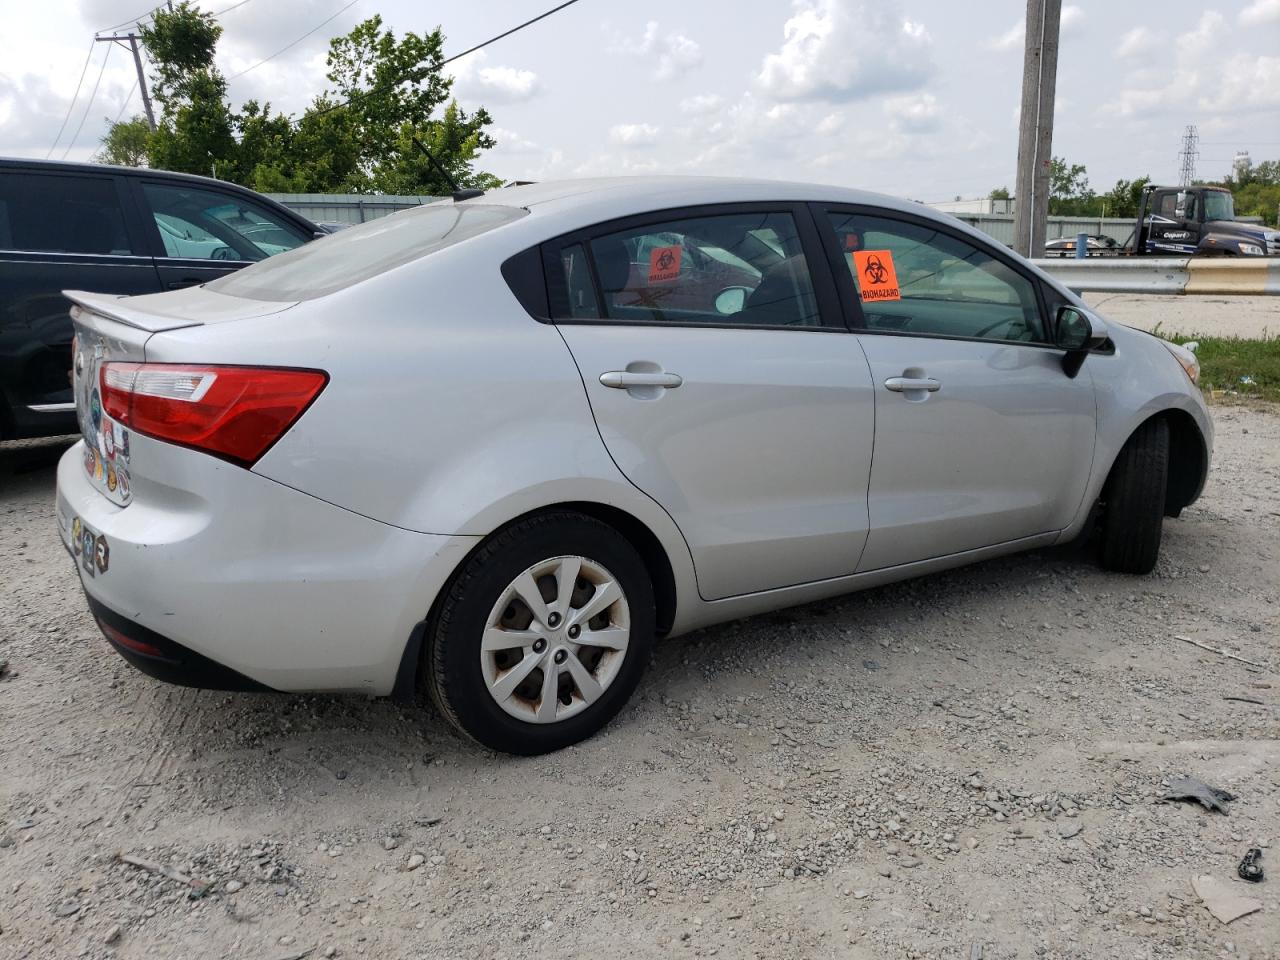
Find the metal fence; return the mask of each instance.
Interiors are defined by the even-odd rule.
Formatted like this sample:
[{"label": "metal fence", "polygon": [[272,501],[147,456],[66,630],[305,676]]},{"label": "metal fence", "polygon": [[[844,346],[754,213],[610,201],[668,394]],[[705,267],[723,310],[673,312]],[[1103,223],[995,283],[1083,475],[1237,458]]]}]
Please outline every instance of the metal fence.
[{"label": "metal fence", "polygon": [[[1078,233],[1106,236],[1121,244],[1131,241],[1136,218],[1094,218],[1050,216],[1047,220],[1046,239],[1068,237],[1074,240]],[[997,241],[1009,246],[1013,246],[1015,217],[1011,215],[967,213],[954,213],[956,218],[987,234]],[[1262,223],[1261,217],[1239,217],[1238,221],[1248,223]]]},{"label": "metal fence", "polygon": [[1245,258],[1207,257],[1201,258],[1135,258],[1042,259],[1033,262],[1074,291],[1175,295],[1211,294],[1216,295],[1280,295],[1280,258],[1270,257]]},{"label": "metal fence", "polygon": [[313,221],[318,223],[322,222],[356,224],[386,216],[392,213],[432,202],[441,198],[430,196],[353,195],[346,194],[268,194],[266,195]]}]

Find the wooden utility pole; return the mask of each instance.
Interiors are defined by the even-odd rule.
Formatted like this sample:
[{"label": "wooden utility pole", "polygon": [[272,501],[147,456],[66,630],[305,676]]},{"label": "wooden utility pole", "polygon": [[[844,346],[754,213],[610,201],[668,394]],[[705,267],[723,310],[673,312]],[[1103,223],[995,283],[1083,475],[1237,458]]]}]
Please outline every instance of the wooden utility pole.
[{"label": "wooden utility pole", "polygon": [[1027,0],[1026,29],[1015,199],[1016,203],[1014,249],[1023,256],[1042,257],[1044,249],[1052,156],[1052,139],[1056,84],[1056,72],[1062,0]]},{"label": "wooden utility pole", "polygon": [[151,130],[155,132],[156,126],[152,103],[148,90],[138,41],[140,37],[131,31],[130,33],[121,35],[95,36],[95,42],[127,42],[135,63],[139,86],[148,123]]}]

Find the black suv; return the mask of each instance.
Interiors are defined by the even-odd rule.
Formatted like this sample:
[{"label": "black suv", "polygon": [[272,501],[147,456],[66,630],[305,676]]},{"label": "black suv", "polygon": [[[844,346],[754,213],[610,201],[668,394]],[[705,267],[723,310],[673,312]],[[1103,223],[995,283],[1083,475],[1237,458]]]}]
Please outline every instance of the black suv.
[{"label": "black suv", "polygon": [[324,233],[313,222],[248,189],[212,179],[155,170],[0,158],[0,440],[74,433],[77,429],[69,376],[72,330],[68,302],[59,291],[73,289],[129,295],[152,293],[203,283],[270,255],[294,248]]}]

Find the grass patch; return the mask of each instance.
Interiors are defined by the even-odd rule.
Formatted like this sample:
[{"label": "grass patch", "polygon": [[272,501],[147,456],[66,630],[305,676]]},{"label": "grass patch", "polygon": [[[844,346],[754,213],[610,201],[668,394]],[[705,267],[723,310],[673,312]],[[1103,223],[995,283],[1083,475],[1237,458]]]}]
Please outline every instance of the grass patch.
[{"label": "grass patch", "polygon": [[1166,336],[1157,329],[1156,333],[1175,343],[1199,342],[1196,353],[1201,365],[1200,386],[1212,398],[1238,398],[1280,402],[1280,338],[1246,339],[1235,337],[1210,337],[1175,335]]}]

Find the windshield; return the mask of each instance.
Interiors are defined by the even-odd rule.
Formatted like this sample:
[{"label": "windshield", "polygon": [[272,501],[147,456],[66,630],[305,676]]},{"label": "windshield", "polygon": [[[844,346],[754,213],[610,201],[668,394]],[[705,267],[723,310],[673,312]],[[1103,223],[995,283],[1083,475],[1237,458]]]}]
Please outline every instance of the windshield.
[{"label": "windshield", "polygon": [[428,205],[356,226],[260,262],[206,284],[209,289],[231,296],[251,299],[289,302],[317,298],[350,286],[527,215],[527,211],[518,207],[446,203]]},{"label": "windshield", "polygon": [[1204,221],[1234,221],[1233,195],[1224,191],[1205,191],[1203,195],[1204,207]]}]

